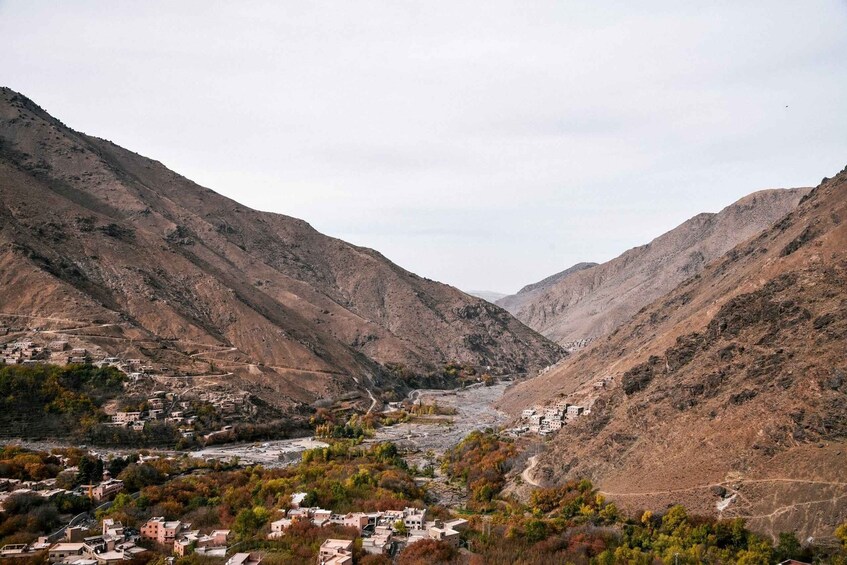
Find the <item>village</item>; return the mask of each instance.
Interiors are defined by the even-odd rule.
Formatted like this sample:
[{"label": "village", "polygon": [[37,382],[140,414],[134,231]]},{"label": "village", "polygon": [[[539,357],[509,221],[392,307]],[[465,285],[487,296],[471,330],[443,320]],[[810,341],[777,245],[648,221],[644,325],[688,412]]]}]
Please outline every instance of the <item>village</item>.
[{"label": "village", "polygon": [[[75,563],[79,565],[91,565],[122,562],[148,550],[138,546],[135,539],[119,525],[106,518],[102,524],[102,534],[94,536],[85,536],[89,529],[79,524],[85,523],[87,512],[74,517],[71,523],[50,535],[40,537],[32,544],[10,544],[0,548],[0,559],[26,558],[46,554],[50,563]],[[35,481],[23,481],[8,478],[0,479],[0,510],[5,509],[6,505],[16,498],[32,496],[48,500],[64,495],[88,498],[100,508],[108,506],[117,494],[124,490],[124,482],[111,477],[110,471],[104,471],[101,482],[80,485],[72,489],[57,488],[58,478]],[[67,466],[67,457],[58,456],[64,466],[63,472],[74,474],[80,470],[75,466]]]},{"label": "village", "polygon": [[[232,541],[231,530],[214,529],[205,533],[180,520],[167,520],[162,516],[150,518],[136,531],[110,518],[102,518],[96,536],[78,515],[71,523],[49,536],[42,536],[30,544],[10,544],[0,548],[0,559],[28,558],[41,555],[50,563],[65,565],[108,565],[130,560],[147,551],[151,544],[179,558],[193,553],[202,556],[223,558],[227,556]],[[362,548],[366,553],[394,555],[410,544],[426,539],[441,541],[459,547],[461,532],[469,525],[465,519],[427,520],[427,510],[409,507],[394,511],[335,513],[324,508],[304,506],[308,493],[301,492],[291,495],[290,506],[283,517],[270,522],[269,540],[280,539],[293,524],[303,521],[317,527],[336,525],[355,529],[362,538]],[[94,485],[82,485],[71,491],[55,488],[56,479],[34,482],[24,482],[7,479],[0,480],[0,508],[11,497],[29,493],[46,498],[69,492],[78,496],[88,496],[102,508],[107,508],[116,495],[124,490],[123,482],[112,478],[106,470],[101,483]],[[317,565],[351,565],[354,539],[327,539],[321,546]],[[258,565],[263,558],[256,553],[235,553],[226,563],[230,565]],[[69,467],[65,471],[74,472],[75,468]]]},{"label": "village", "polygon": [[[165,377],[162,370],[143,364],[140,360],[112,357],[71,346],[61,339],[40,345],[28,339],[1,345],[0,354],[5,364],[51,363],[56,364],[90,363],[99,367],[114,367],[127,375],[126,396],[135,400],[103,406],[110,419],[105,425],[142,431],[153,421],[175,425],[184,439],[213,443],[233,429],[232,423],[256,413],[247,393],[214,386],[190,387],[185,380]],[[49,562],[65,565],[95,565],[127,561],[154,546],[178,558],[193,554],[205,557],[229,558],[226,565],[258,565],[262,560],[260,553],[232,553],[233,539],[229,530],[216,529],[209,531],[193,528],[192,524],[157,516],[133,530],[107,518],[101,521],[101,531],[96,535],[83,525],[69,525],[58,534],[44,537],[29,545],[0,547],[0,557],[8,558],[45,553]],[[295,493],[283,515],[270,520],[267,540],[281,539],[291,527],[301,521],[317,527],[338,526],[353,528],[362,539],[362,549],[369,554],[397,555],[405,546],[427,539],[446,542],[458,548],[467,520],[427,520],[427,510],[407,507],[402,510],[336,513],[332,510],[306,504],[307,493]],[[484,423],[499,425],[504,415],[489,411],[490,402],[467,402],[464,396],[497,398],[508,384],[504,382],[487,387],[480,385],[464,391],[417,391],[411,403],[421,407],[429,397],[434,407],[437,401],[456,416],[419,418],[417,422],[377,429],[377,436],[365,442],[394,441],[416,452],[427,446],[439,447],[443,441],[454,442]],[[521,425],[504,431],[511,435],[538,434],[543,436],[555,433],[569,422],[590,413],[599,392],[613,385],[614,377],[606,377],[554,403],[524,410],[520,416]],[[278,447],[270,443],[208,447],[198,454],[206,460],[242,459],[271,466],[292,464],[303,449],[322,443],[310,440],[303,445],[290,445],[288,440]],[[99,483],[77,486],[72,492],[105,506],[125,488],[122,482],[105,473]],[[354,540],[331,538],[321,544],[318,565],[352,565]],[[68,491],[56,488],[55,479],[31,483],[0,482],[0,508],[7,497],[27,492],[49,498]],[[224,423],[220,429],[201,432],[197,430],[198,408],[210,404]],[[387,411],[398,407],[389,405]]]},{"label": "village", "polygon": [[[302,521],[318,527],[336,525],[355,529],[362,538],[362,549],[369,554],[395,555],[406,546],[425,539],[430,539],[447,542],[455,547],[459,546],[461,533],[469,524],[464,518],[447,521],[427,520],[427,509],[407,507],[402,510],[373,512],[354,512],[340,514],[318,507],[308,507],[303,505],[308,493],[301,492],[291,495],[290,508],[283,517],[270,523],[269,540],[280,539],[294,523]],[[172,549],[175,556],[185,556],[192,552],[199,555],[221,557],[226,556],[230,530],[216,530],[203,534],[198,530],[192,530],[191,525],[177,520],[169,521],[161,517],[153,517],[140,528],[140,538]],[[318,561],[318,565],[351,565],[354,539],[326,539],[321,546]],[[262,559],[253,553],[250,558],[254,564]],[[76,562],[66,560],[67,565],[83,565]],[[236,554],[244,557],[252,554]]]},{"label": "village", "polygon": [[585,415],[591,414],[592,407],[600,392],[613,386],[615,380],[613,376],[607,376],[593,383],[588,391],[583,390],[575,392],[564,399],[561,399],[550,405],[537,406],[523,410],[520,415],[521,425],[504,430],[508,434],[516,437],[526,434],[550,435],[562,429],[567,423]]},{"label": "village", "polygon": [[[143,431],[147,423],[160,421],[176,425],[183,438],[192,439],[197,435],[195,406],[206,404],[227,424],[216,430],[206,430],[200,439],[206,441],[227,435],[233,428],[232,424],[257,416],[257,407],[250,402],[250,393],[217,383],[206,383],[202,386],[189,386],[186,381],[187,377],[174,377],[163,367],[156,367],[136,358],[125,359],[80,347],[71,347],[68,340],[56,340],[41,344],[27,339],[10,342],[0,345],[0,364],[11,365],[25,365],[44,364],[61,365],[90,364],[96,367],[113,367],[126,375],[126,397],[146,396],[135,410],[121,410],[114,404],[104,406],[104,410],[111,420],[107,425],[128,428],[134,431]],[[158,386],[165,386],[168,390],[154,389]]]},{"label": "village", "polygon": [[[353,512],[341,515],[318,507],[301,507],[308,493],[294,493],[291,498],[291,509],[287,511],[286,516],[271,523],[271,531],[268,535],[269,540],[279,538],[297,521],[304,520],[318,527],[323,527],[335,524],[356,529],[363,539],[362,547],[367,553],[395,555],[402,547],[426,539],[444,541],[456,547],[460,545],[460,534],[467,526],[468,522],[462,518],[448,521],[434,520],[427,521],[427,510],[407,507],[402,510],[373,512]],[[345,565],[353,561],[337,561],[337,565]]]},{"label": "village", "polygon": [[68,340],[56,340],[43,344],[38,344],[29,339],[10,342],[0,345],[0,364],[12,365],[17,364],[51,364],[62,365],[91,363],[99,367],[106,366],[113,366],[126,373],[131,380],[138,380],[156,371],[153,366],[145,364],[139,359],[121,359],[104,355],[98,355],[85,348],[71,346]]}]

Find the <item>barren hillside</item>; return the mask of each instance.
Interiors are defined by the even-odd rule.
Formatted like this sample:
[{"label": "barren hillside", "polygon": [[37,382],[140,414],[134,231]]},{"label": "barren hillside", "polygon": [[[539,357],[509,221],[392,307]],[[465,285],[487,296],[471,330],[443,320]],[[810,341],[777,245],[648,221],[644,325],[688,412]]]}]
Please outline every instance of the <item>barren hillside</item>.
[{"label": "barren hillside", "polygon": [[224,375],[281,406],[340,394],[357,387],[393,386],[387,364],[422,374],[441,369],[447,362],[492,367],[492,371],[515,372],[541,367],[563,356],[561,349],[492,304],[402,269],[377,252],[322,235],[300,219],[252,210],[182,177],[158,163],[106,141],[70,129],[23,96],[5,88],[0,91],[0,297],[0,326],[12,329],[7,340],[29,335],[45,340],[58,335],[106,353],[147,359],[162,367],[190,374]]},{"label": "barren hillside", "polygon": [[753,193],[718,212],[700,214],[647,244],[630,250],[618,257],[601,265],[581,263],[563,272],[523,288],[519,293],[496,301],[529,326],[560,344],[592,339],[608,334],[646,305],[672,289],[686,279],[700,272],[706,264],[720,256],[739,243],[758,233],[792,210],[808,189],[766,190]]},{"label": "barren hillside", "polygon": [[[514,387],[502,403],[512,413],[527,405],[542,404],[569,397],[573,403],[591,404],[591,413],[574,421],[553,437],[548,451],[541,457],[535,479],[552,483],[575,477],[590,477],[612,498],[630,509],[651,508],[657,511],[672,503],[683,503],[699,512],[746,517],[755,529],[772,532],[796,530],[802,535],[830,536],[835,525],[847,516],[847,274],[847,168],[806,195],[794,211],[757,236],[737,246],[696,275],[644,309],[610,335],[541,376]],[[613,377],[606,389],[592,385],[605,377]]]}]

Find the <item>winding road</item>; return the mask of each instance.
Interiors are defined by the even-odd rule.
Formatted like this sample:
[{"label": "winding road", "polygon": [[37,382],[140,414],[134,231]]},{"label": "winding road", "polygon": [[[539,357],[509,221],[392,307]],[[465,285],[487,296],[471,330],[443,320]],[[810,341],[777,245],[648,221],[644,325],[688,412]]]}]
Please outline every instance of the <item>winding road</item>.
[{"label": "winding road", "polygon": [[537,465],[538,461],[538,455],[532,455],[528,461],[529,465],[522,471],[521,476],[522,479],[525,483],[535,487],[541,487],[541,484],[534,480],[532,476],[532,472]]}]

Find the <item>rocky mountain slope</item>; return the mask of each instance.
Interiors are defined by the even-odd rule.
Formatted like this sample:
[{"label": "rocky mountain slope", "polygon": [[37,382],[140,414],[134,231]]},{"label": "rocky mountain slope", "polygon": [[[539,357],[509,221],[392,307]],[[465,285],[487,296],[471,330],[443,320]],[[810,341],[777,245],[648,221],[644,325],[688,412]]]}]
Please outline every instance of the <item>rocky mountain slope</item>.
[{"label": "rocky mountain slope", "polygon": [[589,414],[571,422],[551,440],[550,449],[540,458],[535,479],[555,484],[571,477],[590,477],[615,501],[629,508],[661,510],[668,504],[684,503],[696,512],[745,517],[755,529],[774,533],[797,530],[801,536],[831,536],[834,526],[847,516],[847,312],[847,168],[803,197],[797,208],[762,233],[737,246],[611,333],[537,378],[518,385],[509,392],[502,405],[513,413],[526,406],[563,400],[592,407]]},{"label": "rocky mountain slope", "polygon": [[612,331],[642,308],[686,279],[700,272],[707,263],[720,256],[739,243],[758,233],[793,209],[808,189],[766,190],[751,194],[718,212],[700,214],[647,244],[630,250],[618,257],[601,265],[581,263],[563,272],[526,287],[518,293],[497,302],[525,323],[551,339],[561,344],[593,339]]},{"label": "rocky mountain slope", "polygon": [[184,374],[223,376],[262,394],[270,401],[283,406],[334,396],[358,387],[393,386],[386,365],[422,375],[451,363],[493,367],[493,371],[516,372],[541,367],[562,357],[562,350],[494,305],[402,269],[377,252],[322,235],[300,219],[252,210],[182,177],[158,163],[106,141],[70,129],[23,96],[7,88],[0,90],[0,289],[0,326],[14,330],[5,341],[28,335],[41,339],[70,338],[73,344],[124,357],[138,357]]},{"label": "rocky mountain slope", "polygon": [[597,266],[599,263],[589,262],[580,262],[564,270],[549,276],[535,283],[529,284],[520,289],[517,294],[503,297],[499,300],[502,306],[508,309],[513,308],[517,309],[527,295],[534,291],[542,292],[552,287],[570,275],[589,268]]}]

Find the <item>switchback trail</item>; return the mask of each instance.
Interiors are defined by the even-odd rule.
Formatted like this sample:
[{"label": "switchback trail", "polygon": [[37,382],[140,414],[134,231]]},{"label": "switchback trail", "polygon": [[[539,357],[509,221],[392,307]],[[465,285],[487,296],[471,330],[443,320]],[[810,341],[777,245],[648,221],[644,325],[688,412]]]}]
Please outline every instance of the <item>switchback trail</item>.
[{"label": "switchback trail", "polygon": [[521,477],[524,482],[532,486],[537,487],[541,487],[541,484],[536,481],[532,478],[532,472],[536,466],[538,461],[537,462],[538,455],[533,455],[528,460],[529,464],[523,471],[521,474]]}]

